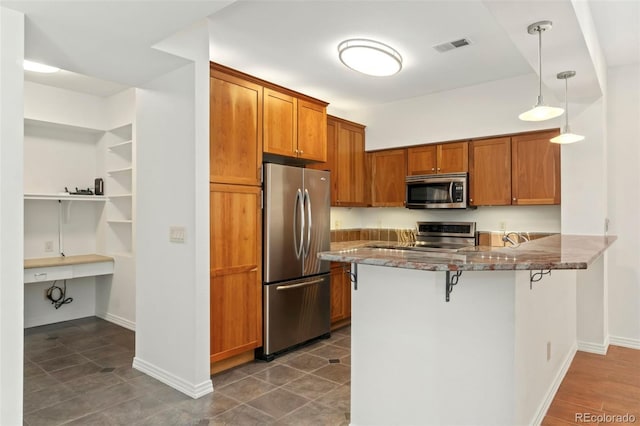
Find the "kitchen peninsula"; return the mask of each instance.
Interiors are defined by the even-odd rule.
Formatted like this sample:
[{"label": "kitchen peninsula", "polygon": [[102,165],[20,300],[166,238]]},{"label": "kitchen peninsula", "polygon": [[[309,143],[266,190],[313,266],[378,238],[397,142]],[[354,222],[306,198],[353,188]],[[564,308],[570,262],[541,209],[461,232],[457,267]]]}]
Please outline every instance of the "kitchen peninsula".
[{"label": "kitchen peninsula", "polygon": [[[453,253],[429,253],[406,250],[367,247],[372,242],[344,243],[339,249],[319,254],[320,259],[351,263],[353,276],[356,282],[352,288],[352,342],[351,425],[480,424],[539,424],[577,349],[576,326],[576,276],[588,268],[603,268],[602,254],[616,239],[611,236],[554,235],[525,243],[515,248],[495,248],[479,247]],[[450,302],[445,301],[450,290]]]}]

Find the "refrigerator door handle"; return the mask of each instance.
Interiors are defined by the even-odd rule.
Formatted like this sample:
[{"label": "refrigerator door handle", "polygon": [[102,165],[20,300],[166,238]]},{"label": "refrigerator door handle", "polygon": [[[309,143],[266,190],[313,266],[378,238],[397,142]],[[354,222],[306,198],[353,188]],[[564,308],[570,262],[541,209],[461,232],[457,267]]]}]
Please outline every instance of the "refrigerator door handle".
[{"label": "refrigerator door handle", "polygon": [[276,287],[276,291],[280,291],[292,289],[314,285],[320,283],[321,283],[325,280],[323,279],[318,279],[301,283],[300,283],[285,285],[280,285]]},{"label": "refrigerator door handle", "polygon": [[[304,202],[302,192],[300,189],[297,189],[296,198],[294,205],[293,235],[294,237],[294,247],[297,260],[300,259],[303,251],[304,227]],[[298,223],[297,218],[300,217],[299,229],[297,227]],[[299,240],[301,242],[298,244],[297,235],[299,230]]]},{"label": "refrigerator door handle", "polygon": [[307,212],[307,219],[308,223],[307,228],[307,235],[306,246],[304,252],[305,259],[308,256],[311,243],[312,229],[312,220],[311,199],[309,193],[307,189],[305,189],[304,197],[305,205]]}]

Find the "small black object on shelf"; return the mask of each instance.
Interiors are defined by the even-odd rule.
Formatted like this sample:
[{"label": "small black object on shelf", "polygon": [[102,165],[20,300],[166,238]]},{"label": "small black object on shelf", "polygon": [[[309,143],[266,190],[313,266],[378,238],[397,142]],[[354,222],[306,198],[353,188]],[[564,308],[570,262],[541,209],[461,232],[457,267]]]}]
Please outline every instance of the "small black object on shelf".
[{"label": "small black object on shelf", "polygon": [[76,187],[74,192],[69,191],[67,187],[65,187],[65,192],[66,192],[71,195],[94,195],[94,193],[90,188],[84,189],[79,189]]}]

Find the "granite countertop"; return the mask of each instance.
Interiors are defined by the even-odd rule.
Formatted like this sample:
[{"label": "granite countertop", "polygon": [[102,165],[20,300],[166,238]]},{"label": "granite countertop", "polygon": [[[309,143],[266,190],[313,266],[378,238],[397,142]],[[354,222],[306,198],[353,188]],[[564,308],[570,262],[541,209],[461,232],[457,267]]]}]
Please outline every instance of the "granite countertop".
[{"label": "granite countertop", "polygon": [[320,259],[332,261],[434,271],[529,270],[570,269],[584,269],[595,260],[616,240],[616,236],[590,236],[557,234],[520,244],[518,247],[496,247],[478,246],[456,252],[430,252],[366,247],[379,242],[362,240],[336,243],[331,243],[331,251],[318,253]]}]

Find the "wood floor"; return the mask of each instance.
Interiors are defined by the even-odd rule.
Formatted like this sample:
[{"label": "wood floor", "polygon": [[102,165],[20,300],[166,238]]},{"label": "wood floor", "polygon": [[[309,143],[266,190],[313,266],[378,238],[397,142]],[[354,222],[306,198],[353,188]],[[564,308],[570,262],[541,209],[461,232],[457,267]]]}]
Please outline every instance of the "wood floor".
[{"label": "wood floor", "polygon": [[611,345],[606,356],[581,352],[577,353],[542,423],[546,425],[615,424],[640,424],[640,351]]}]

